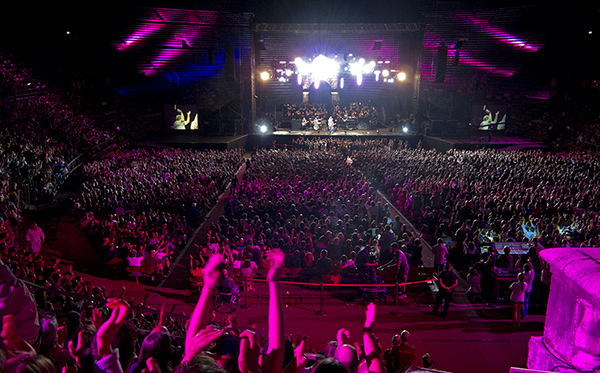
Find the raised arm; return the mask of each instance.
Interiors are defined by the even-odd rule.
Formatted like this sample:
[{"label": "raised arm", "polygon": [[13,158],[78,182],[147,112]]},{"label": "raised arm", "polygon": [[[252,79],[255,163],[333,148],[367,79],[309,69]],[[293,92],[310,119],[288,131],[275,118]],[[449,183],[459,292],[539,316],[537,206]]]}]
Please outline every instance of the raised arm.
[{"label": "raised arm", "polygon": [[129,305],[121,299],[109,298],[106,305],[107,307],[112,309],[111,315],[106,322],[103,323],[96,335],[98,351],[98,358],[102,359],[112,354],[111,342],[118,331],[127,320],[127,317],[130,311]]},{"label": "raised arm", "polygon": [[269,291],[269,315],[268,348],[262,364],[262,369],[263,373],[280,373],[283,368],[285,341],[283,307],[279,290],[279,282],[284,270],[284,255],[281,250],[275,249],[268,252],[269,268],[267,276]]},{"label": "raised arm", "polygon": [[369,372],[378,373],[385,373],[384,365],[377,349],[377,344],[373,333],[373,329],[375,320],[376,308],[375,304],[371,303],[367,306],[366,317],[363,332],[364,353],[367,361],[367,365]]},{"label": "raised arm", "polygon": [[221,254],[212,254],[203,270],[203,287],[197,304],[190,318],[190,321],[186,336],[186,350],[192,346],[194,336],[207,326],[210,317],[211,305],[211,300],[213,291],[217,286],[219,278],[219,272],[218,267],[223,258]]}]

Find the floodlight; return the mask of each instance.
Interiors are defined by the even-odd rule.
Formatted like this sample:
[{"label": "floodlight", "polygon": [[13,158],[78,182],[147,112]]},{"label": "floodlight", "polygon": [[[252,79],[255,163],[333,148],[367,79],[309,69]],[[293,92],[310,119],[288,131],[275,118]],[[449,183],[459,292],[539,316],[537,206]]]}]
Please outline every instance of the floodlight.
[{"label": "floodlight", "polygon": [[399,74],[398,72],[397,78],[399,81],[403,81],[406,80],[407,76],[405,72],[400,72]]},{"label": "floodlight", "polygon": [[270,73],[268,71],[264,71],[260,73],[260,76],[262,80],[266,80],[265,81],[270,79]]}]

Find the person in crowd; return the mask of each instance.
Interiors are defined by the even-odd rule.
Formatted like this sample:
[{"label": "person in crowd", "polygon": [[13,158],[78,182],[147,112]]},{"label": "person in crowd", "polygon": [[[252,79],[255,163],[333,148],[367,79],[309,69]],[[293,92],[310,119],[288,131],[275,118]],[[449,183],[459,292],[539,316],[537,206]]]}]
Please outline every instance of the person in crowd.
[{"label": "person in crowd", "polygon": [[412,366],[416,357],[416,352],[415,348],[407,343],[409,342],[410,334],[407,330],[403,330],[400,334],[395,335],[392,339],[392,344],[393,346],[391,350],[390,357],[392,362],[391,366],[392,368],[391,372],[404,372],[408,368]]},{"label": "person in crowd", "polygon": [[432,252],[434,256],[434,269],[439,273],[441,272],[446,262],[446,256],[448,255],[449,251],[444,242],[442,238],[438,238],[436,245],[432,247]]},{"label": "person in crowd", "polygon": [[533,287],[533,283],[535,278],[535,274],[531,262],[527,262],[523,267],[524,280],[527,285],[524,296],[523,302],[523,306],[522,317],[527,316],[529,309],[531,294]]},{"label": "person in crowd", "polygon": [[518,281],[511,284],[509,288],[511,292],[510,298],[512,303],[512,312],[513,316],[512,327],[520,327],[520,322],[523,317],[523,305],[528,284],[525,281],[525,273],[519,273],[518,277]]},{"label": "person in crowd", "polygon": [[452,292],[454,288],[458,285],[458,279],[456,275],[452,270],[451,262],[446,262],[444,265],[444,270],[438,274],[439,281],[437,282],[439,287],[434,306],[431,314],[436,315],[440,306],[444,301],[444,307],[440,317],[446,317],[448,312],[452,296]]},{"label": "person in crowd", "polygon": [[503,251],[503,254],[498,257],[496,262],[496,266],[497,268],[508,269],[513,268],[515,264],[515,261],[511,253],[511,251],[509,247],[505,247]]},{"label": "person in crowd", "polygon": [[44,243],[45,237],[44,233],[40,227],[34,222],[31,227],[27,230],[25,238],[29,245],[30,251],[36,256],[40,255],[41,248],[43,243]]},{"label": "person in crowd", "polygon": [[467,281],[469,285],[469,289],[467,290],[466,294],[470,301],[473,302],[482,301],[483,299],[481,295],[482,291],[481,284],[481,276],[475,267],[470,267],[469,272],[467,276]]}]

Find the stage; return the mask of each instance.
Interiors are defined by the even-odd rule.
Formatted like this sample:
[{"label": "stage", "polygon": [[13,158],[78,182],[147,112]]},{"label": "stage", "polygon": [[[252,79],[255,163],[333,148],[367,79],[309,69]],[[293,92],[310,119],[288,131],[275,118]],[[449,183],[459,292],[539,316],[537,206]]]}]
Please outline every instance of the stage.
[{"label": "stage", "polygon": [[226,136],[205,136],[201,133],[195,132],[170,131],[140,139],[133,143],[139,147],[171,147],[200,150],[205,149],[222,150],[240,148],[250,151],[257,147],[263,148],[281,145],[291,145],[296,138],[320,138],[375,139],[380,138],[397,139],[407,142],[409,146],[414,147],[421,143],[425,149],[435,149],[443,153],[451,149],[468,150],[474,150],[483,148],[505,150],[540,149],[545,147],[542,142],[507,136],[502,136],[499,132],[494,132],[491,137],[486,134],[482,137],[478,131],[477,135],[463,136],[452,136],[436,137],[410,133],[401,133],[396,129],[392,131],[388,128],[366,130],[341,130],[331,133],[327,131],[301,130],[278,130],[262,134],[258,133]]}]

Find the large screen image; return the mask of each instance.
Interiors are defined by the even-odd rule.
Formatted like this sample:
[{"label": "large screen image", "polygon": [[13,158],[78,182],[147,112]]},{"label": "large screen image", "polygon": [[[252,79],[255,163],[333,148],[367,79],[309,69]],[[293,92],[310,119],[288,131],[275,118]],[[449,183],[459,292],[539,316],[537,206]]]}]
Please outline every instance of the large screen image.
[{"label": "large screen image", "polygon": [[504,130],[506,127],[506,117],[507,109],[506,105],[485,105],[475,105],[473,111],[473,125],[476,129],[488,131],[489,130]]},{"label": "large screen image", "polygon": [[175,104],[173,105],[165,105],[165,124],[168,129],[175,130],[198,130],[198,108],[194,105],[181,105]]}]

